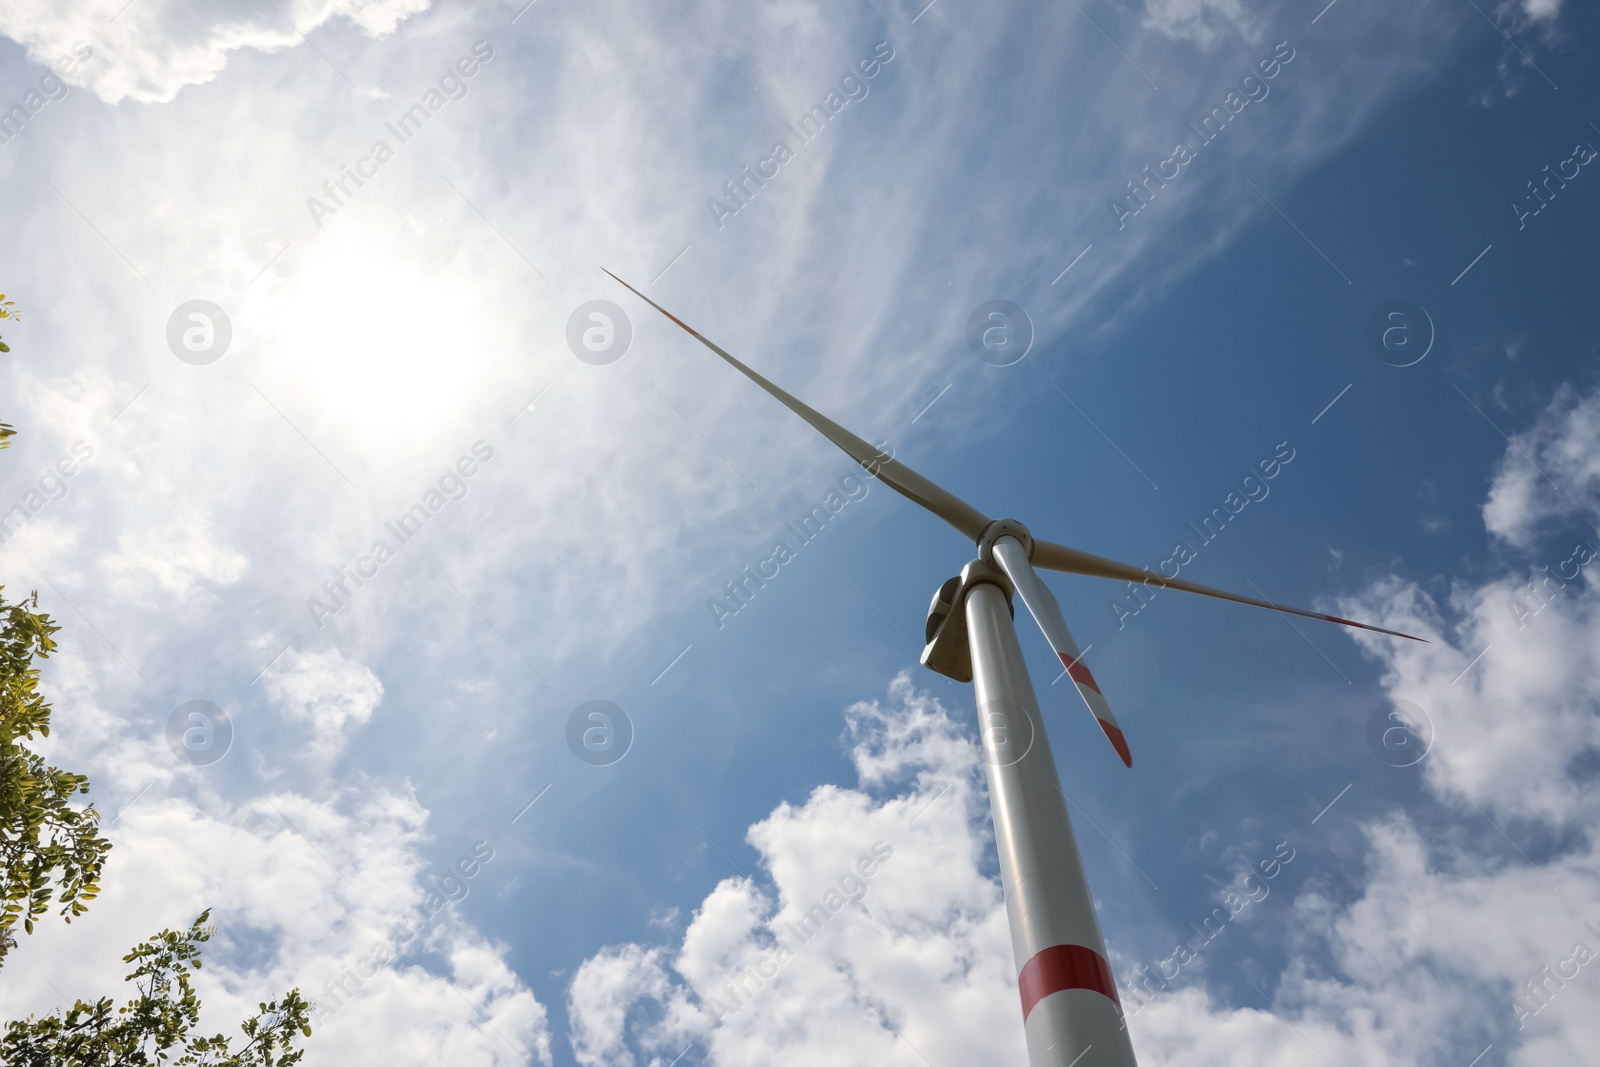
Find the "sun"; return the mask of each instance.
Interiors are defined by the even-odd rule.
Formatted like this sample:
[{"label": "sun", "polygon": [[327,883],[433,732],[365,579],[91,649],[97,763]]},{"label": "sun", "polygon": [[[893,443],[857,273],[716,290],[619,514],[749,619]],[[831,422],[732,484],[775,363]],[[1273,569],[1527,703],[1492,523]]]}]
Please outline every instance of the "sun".
[{"label": "sun", "polygon": [[466,280],[428,272],[401,256],[379,254],[367,249],[330,245],[308,258],[272,298],[274,319],[270,347],[284,381],[358,436],[374,436],[452,422],[451,413],[480,393],[488,368],[481,305]]}]

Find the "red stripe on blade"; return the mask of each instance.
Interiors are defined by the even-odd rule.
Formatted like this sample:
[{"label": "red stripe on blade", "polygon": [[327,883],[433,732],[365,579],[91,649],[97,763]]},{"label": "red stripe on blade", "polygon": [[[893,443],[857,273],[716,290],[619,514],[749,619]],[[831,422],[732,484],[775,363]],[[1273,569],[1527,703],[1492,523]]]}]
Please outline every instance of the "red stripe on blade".
[{"label": "red stripe on blade", "polygon": [[1059,657],[1063,663],[1069,675],[1077,684],[1085,686],[1097,693],[1101,691],[1088,669],[1081,661],[1063,654]]},{"label": "red stripe on blade", "polygon": [[1039,1001],[1057,992],[1070,989],[1086,989],[1101,993],[1116,1003],[1118,999],[1112,972],[1106,960],[1096,952],[1083,946],[1064,944],[1042,949],[1025,964],[1019,976],[1019,984],[1024,1022]]},{"label": "red stripe on blade", "polygon": [[608,270],[602,267],[604,272],[649,303],[665,316],[696,338],[705,341],[705,339],[680,319],[643,295],[640,291]]},{"label": "red stripe on blade", "polygon": [[1329,615],[1324,614],[1316,616],[1324,620],[1366,630],[1409,639],[1423,643],[1429,643],[1425,640],[1403,632],[1388,629]]},{"label": "red stripe on blade", "polygon": [[1131,768],[1132,763],[1130,749],[1120,728],[1102,719],[1097,719],[1097,721],[1127,767]]}]

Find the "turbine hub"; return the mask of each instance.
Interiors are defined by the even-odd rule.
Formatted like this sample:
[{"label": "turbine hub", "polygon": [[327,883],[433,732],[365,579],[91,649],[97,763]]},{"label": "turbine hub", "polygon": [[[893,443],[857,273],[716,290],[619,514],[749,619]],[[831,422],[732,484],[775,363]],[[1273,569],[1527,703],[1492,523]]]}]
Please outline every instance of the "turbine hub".
[{"label": "turbine hub", "polygon": [[977,540],[979,557],[984,563],[998,567],[992,552],[994,541],[1003,536],[1012,537],[1021,543],[1027,556],[1031,561],[1034,551],[1034,541],[1027,527],[1018,520],[1007,518],[990,521],[983,529]]}]

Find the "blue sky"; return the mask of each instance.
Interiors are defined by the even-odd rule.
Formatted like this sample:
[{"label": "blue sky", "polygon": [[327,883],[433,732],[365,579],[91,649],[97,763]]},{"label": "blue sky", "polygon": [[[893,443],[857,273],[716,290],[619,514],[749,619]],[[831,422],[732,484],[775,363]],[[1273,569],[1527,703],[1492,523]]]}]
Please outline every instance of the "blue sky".
[{"label": "blue sky", "polygon": [[[613,269],[762,372],[988,513],[1018,517],[1040,536],[1148,566],[1190,542],[1192,580],[1425,634],[1419,646],[1169,592],[1120,622],[1111,582],[1049,578],[1128,737],[1135,767],[1121,767],[1029,626],[1022,628],[1115,970],[1125,990],[1284,842],[1294,853],[1268,891],[1129,1021],[1141,1063],[1567,1064],[1596,1037],[1587,967],[1541,1007],[1523,985],[1600,938],[1593,825],[1598,614],[1586,565],[1533,613],[1511,597],[1600,537],[1592,238],[1600,211],[1580,143],[1600,147],[1591,12],[1559,2],[1257,5],[1238,0],[931,7],[359,3],[201,6],[17,5],[0,15],[0,102],[40,103],[1,150],[0,286],[24,311],[4,326],[6,418],[22,431],[0,467],[0,506],[24,505],[0,557],[11,594],[34,588],[67,629],[46,675],[58,708],[52,757],[90,774],[115,847],[103,897],[78,923],[48,923],[8,959],[7,1017],[115,988],[124,945],[213,906],[220,933],[205,992],[216,1023],[293,984],[326,1009],[306,1062],[638,1064],[1021,1061],[1020,1022],[967,689],[916,665],[928,597],[973,554],[958,535],[874,481],[731,619],[707,605],[853,469],[827,443],[600,272]],[[864,897],[737,1014],[719,1021],[709,999],[877,841],[895,851]],[[352,991],[328,992],[451,867],[476,854],[451,903]],[[968,317],[996,298],[1022,307],[1036,335],[1025,359],[994,367],[968,349]],[[329,619],[324,588],[433,489],[441,506]],[[619,763],[593,767],[568,747],[568,717],[594,699],[623,708],[635,737]],[[1435,337],[1419,363],[1392,367],[1367,344],[1368,319],[1396,299],[1425,308]],[[1368,724],[1398,700],[1424,709],[1435,736],[1421,763],[1396,769],[1368,747]],[[226,755],[194,767],[167,745],[169,719],[188,700],[213,701],[233,723]],[[622,307],[633,337],[621,360],[595,366],[568,348],[568,318],[596,298]],[[168,321],[193,299],[221,307],[233,339],[203,366],[175,358]],[[1269,455],[1294,456],[1209,545],[1190,529]],[[873,55],[878,67],[807,144],[786,127]],[[1136,215],[1111,206],[1183,137],[1196,152]],[[734,215],[707,205],[781,141],[790,155]],[[1511,207],[1565,160],[1570,179],[1535,216]],[[433,90],[438,107],[404,144],[387,127]],[[1238,111],[1211,144],[1188,127],[1216,108]],[[91,454],[68,479],[39,481],[77,443]],[[369,168],[331,203],[343,167]]]}]

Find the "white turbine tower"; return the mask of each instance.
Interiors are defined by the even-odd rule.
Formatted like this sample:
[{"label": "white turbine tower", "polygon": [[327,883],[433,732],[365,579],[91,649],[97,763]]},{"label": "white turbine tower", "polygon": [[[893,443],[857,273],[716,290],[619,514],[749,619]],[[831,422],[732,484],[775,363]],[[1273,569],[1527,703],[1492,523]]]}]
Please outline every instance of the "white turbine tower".
[{"label": "white turbine tower", "polygon": [[1021,598],[1125,765],[1133,765],[1128,744],[1067,626],[1057,601],[1033,568],[1122,580],[1184,591],[1416,640],[1397,631],[1226,592],[1033,538],[1023,524],[1011,519],[993,520],[779,388],[619,278],[612,276],[807,422],[888,485],[975,541],[979,556],[936,592],[927,621],[923,664],[960,682],[974,681],[996,839],[1014,953],[1030,1067],[1134,1067],[1135,1060],[1041,715],[1013,625],[1013,595]]}]

